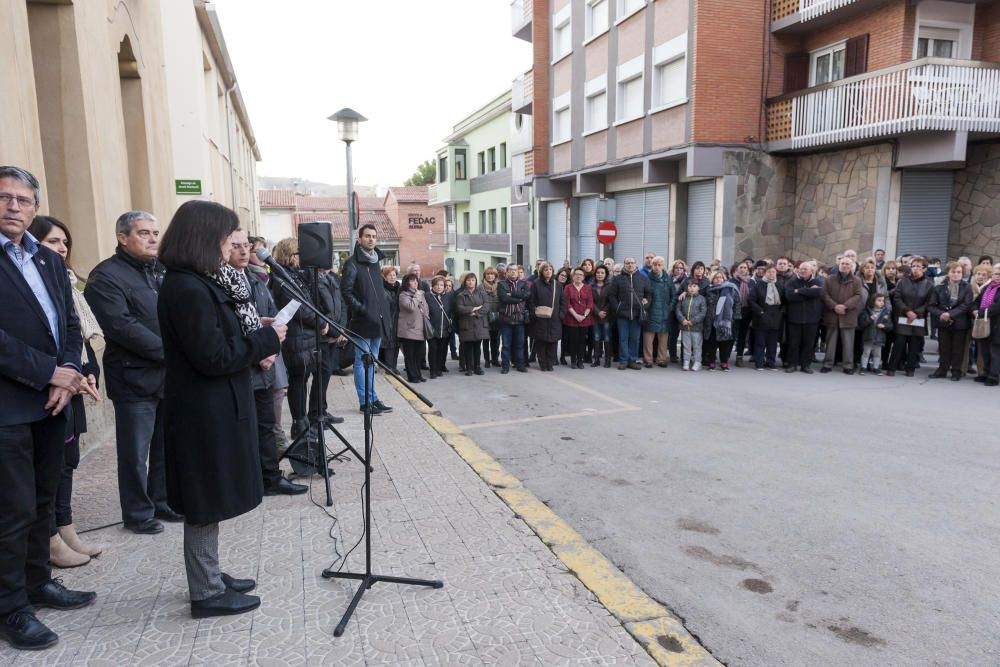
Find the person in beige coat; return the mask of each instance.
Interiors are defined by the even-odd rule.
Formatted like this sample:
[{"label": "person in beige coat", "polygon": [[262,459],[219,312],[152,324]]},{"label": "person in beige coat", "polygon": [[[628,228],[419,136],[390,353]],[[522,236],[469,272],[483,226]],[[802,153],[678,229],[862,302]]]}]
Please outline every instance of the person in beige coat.
[{"label": "person in beige coat", "polygon": [[825,306],[824,323],[827,334],[826,348],[821,373],[830,373],[834,364],[838,340],[841,344],[843,367],[843,372],[850,375],[854,373],[854,339],[859,314],[863,306],[864,290],[862,279],[854,274],[855,264],[853,260],[846,256],[840,259],[837,273],[832,273],[824,284],[822,298]]},{"label": "person in beige coat", "polygon": [[421,364],[424,357],[425,336],[424,323],[430,313],[418,277],[414,274],[408,274],[403,279],[399,294],[399,309],[397,334],[404,356],[404,363],[408,381],[412,383],[425,381],[421,373]]}]

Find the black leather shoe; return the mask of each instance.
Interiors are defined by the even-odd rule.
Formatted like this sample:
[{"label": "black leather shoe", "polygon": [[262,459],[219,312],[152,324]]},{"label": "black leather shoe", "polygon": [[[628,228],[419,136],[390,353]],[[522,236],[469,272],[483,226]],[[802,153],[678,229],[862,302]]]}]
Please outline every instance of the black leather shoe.
[{"label": "black leather shoe", "polygon": [[239,593],[245,593],[256,588],[256,581],[253,579],[236,579],[225,573],[221,573],[221,577],[223,582],[228,589]]},{"label": "black leather shoe", "polygon": [[92,604],[98,595],[94,592],[73,591],[66,588],[62,583],[60,579],[56,578],[29,592],[28,597],[29,601],[33,606],[63,610],[69,610],[81,608]]},{"label": "black leather shoe", "polygon": [[855,372],[853,368],[844,368],[842,373],[849,375],[853,375]]},{"label": "black leather shoe", "polygon": [[25,610],[20,610],[9,614],[0,620],[0,637],[9,643],[13,648],[21,650],[39,650],[51,647],[58,642],[58,635],[38,620],[32,612]]},{"label": "black leather shoe", "polygon": [[249,595],[226,588],[224,592],[207,599],[191,602],[191,614],[193,618],[201,618],[239,614],[254,610],[260,606],[260,597]]},{"label": "black leather shoe", "polygon": [[510,368],[508,367],[501,367],[501,374],[508,374],[510,370]]},{"label": "black leather shoe", "polygon": [[373,404],[380,412],[385,413],[393,412],[393,408],[384,404],[380,400],[376,400]]},{"label": "black leather shoe", "polygon": [[518,372],[524,373],[528,372],[526,367],[522,366],[520,367],[515,367],[515,370]]},{"label": "black leather shoe", "polygon": [[343,423],[345,418],[336,416],[326,411],[322,419],[325,424],[329,424],[333,425]]},{"label": "black leather shoe", "polygon": [[162,521],[173,522],[183,522],[185,517],[169,508],[166,509],[157,510],[154,514],[154,517]]},{"label": "black leather shoe", "polygon": [[827,367],[825,366],[820,368],[820,373],[824,374],[829,373],[833,370],[832,367]]},{"label": "black leather shoe", "polygon": [[814,374],[815,371],[808,367],[801,367],[800,372],[807,374]]},{"label": "black leather shoe", "polygon": [[[382,411],[378,408],[376,404],[373,403],[372,406],[372,412],[371,410],[373,416],[378,416],[382,414]],[[367,405],[363,405],[359,407],[359,412],[363,414],[367,412]]]},{"label": "black leather shoe", "polygon": [[308,492],[308,486],[293,483],[283,477],[281,480],[274,485],[266,488],[265,493],[266,496],[286,495],[298,495]]},{"label": "black leather shoe", "polygon": [[156,534],[163,532],[164,528],[163,524],[155,518],[149,518],[136,523],[124,523],[125,528],[136,534],[145,534],[149,535]]}]

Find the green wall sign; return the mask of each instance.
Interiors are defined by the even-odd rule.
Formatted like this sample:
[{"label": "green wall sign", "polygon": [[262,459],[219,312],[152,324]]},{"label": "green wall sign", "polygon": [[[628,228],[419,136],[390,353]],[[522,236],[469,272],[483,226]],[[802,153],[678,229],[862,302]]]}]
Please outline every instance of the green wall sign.
[{"label": "green wall sign", "polygon": [[202,195],[202,181],[200,180],[186,179],[188,180],[175,180],[176,194],[187,194]]}]

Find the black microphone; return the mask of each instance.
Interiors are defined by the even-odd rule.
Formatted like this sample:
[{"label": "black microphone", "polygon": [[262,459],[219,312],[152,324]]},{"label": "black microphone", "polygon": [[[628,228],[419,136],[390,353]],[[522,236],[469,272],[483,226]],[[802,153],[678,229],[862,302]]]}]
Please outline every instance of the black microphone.
[{"label": "black microphone", "polygon": [[[261,247],[256,252],[257,258],[268,266],[276,277],[280,280],[289,285],[292,290],[301,296],[301,294],[298,283],[289,273],[289,272],[274,259],[271,252],[267,248]],[[309,300],[300,297],[300,300]]]}]

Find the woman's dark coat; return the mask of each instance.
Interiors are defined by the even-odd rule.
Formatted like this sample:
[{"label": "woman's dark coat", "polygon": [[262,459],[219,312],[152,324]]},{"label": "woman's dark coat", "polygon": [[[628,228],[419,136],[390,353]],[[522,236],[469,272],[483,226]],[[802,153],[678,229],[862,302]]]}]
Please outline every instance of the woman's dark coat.
[{"label": "woman's dark coat", "polygon": [[[540,278],[532,283],[528,303],[532,316],[532,320],[528,328],[528,335],[543,342],[553,342],[561,340],[562,330],[561,320],[565,312],[566,306],[562,294],[562,285],[554,278],[547,283]],[[552,317],[545,319],[535,317],[534,313],[537,306],[547,306],[551,307],[555,304],[553,308]]]},{"label": "woman's dark coat", "polygon": [[750,285],[749,303],[752,314],[752,325],[754,329],[759,331],[780,330],[782,326],[784,307],[781,288],[775,283],[779,298],[779,303],[771,305],[766,304],[767,282],[762,279]]},{"label": "woman's dark coat", "polygon": [[389,303],[389,310],[390,316],[387,334],[382,339],[381,347],[390,349],[399,347],[398,334],[398,329],[399,307],[398,301],[400,289],[400,284],[398,281],[390,284],[383,280],[383,287]]},{"label": "woman's dark coat", "polygon": [[910,335],[922,337],[926,335],[927,327],[926,320],[923,327],[902,324],[898,324],[899,318],[906,318],[906,313],[911,310],[916,313],[918,319],[925,319],[927,315],[927,310],[934,287],[933,280],[925,274],[919,281],[907,276],[899,280],[892,297],[893,313],[897,323],[896,332],[900,336]]},{"label": "woman's dark coat", "polygon": [[244,337],[231,299],[210,279],[184,270],[170,269],[159,294],[158,313],[163,342],[166,372],[163,414],[168,504],[193,524],[200,525],[222,521],[250,511],[262,501],[263,488],[258,447],[257,424],[250,367],[280,350],[278,335],[271,327],[263,327]]},{"label": "woman's dark coat", "polygon": [[[488,339],[490,331],[488,321],[488,301],[486,293],[482,288],[477,286],[471,294],[464,287],[456,292],[455,301],[455,311],[458,325],[457,331],[460,342],[471,342]],[[472,312],[476,306],[481,306],[478,311]]]},{"label": "woman's dark coat", "polygon": [[983,291],[975,299],[973,314],[977,314],[981,318],[988,316],[990,323],[990,335],[989,339],[992,344],[1000,344],[1000,294],[996,295],[994,301],[988,309],[982,309],[982,305]]},{"label": "woman's dark coat", "polygon": [[[610,287],[610,283],[606,280],[603,285],[599,286],[595,282],[591,282],[590,285],[594,303],[594,308],[592,314],[595,324],[602,324],[614,322],[614,314],[608,302],[608,294]],[[598,314],[605,311],[605,317],[601,318]]]},{"label": "woman's dark coat", "polygon": [[[291,374],[301,376],[312,369],[312,353],[315,343],[315,331],[316,315],[307,307],[299,307],[288,324],[287,334],[282,347],[282,355],[285,364]],[[270,285],[276,307],[280,310],[292,300],[298,300],[282,287],[280,281],[273,280]],[[304,272],[290,267],[284,267],[296,281],[296,286],[305,293],[311,295],[311,289],[306,280]]]},{"label": "woman's dark coat", "polygon": [[657,333],[665,333],[669,331],[669,316],[673,311],[677,301],[677,296],[672,278],[666,272],[661,272],[658,276],[651,271],[647,277],[650,285],[651,294],[648,306],[648,319],[645,327],[646,331]]},{"label": "woman's dark coat", "polygon": [[431,324],[432,334],[431,338],[446,338],[451,332],[453,317],[451,311],[451,300],[445,293],[437,294],[432,290],[425,293],[425,299],[429,313],[429,320]]},{"label": "woman's dark coat", "polygon": [[[946,282],[934,287],[928,307],[930,314],[937,319],[939,328],[955,331],[968,331],[971,327],[971,312],[973,304],[972,286],[962,280],[959,284],[958,297],[955,305],[951,306],[947,279]],[[949,321],[940,321],[940,317],[945,312],[949,312]]]}]

